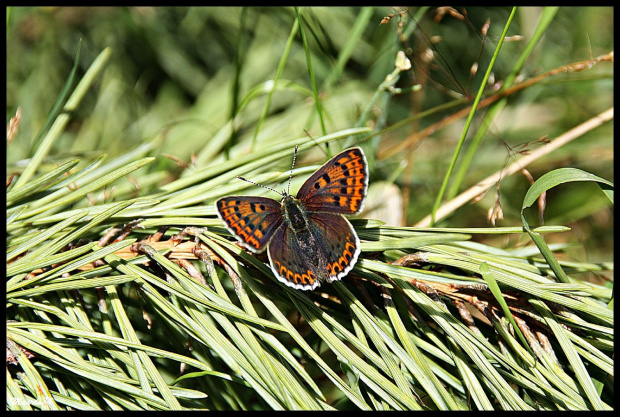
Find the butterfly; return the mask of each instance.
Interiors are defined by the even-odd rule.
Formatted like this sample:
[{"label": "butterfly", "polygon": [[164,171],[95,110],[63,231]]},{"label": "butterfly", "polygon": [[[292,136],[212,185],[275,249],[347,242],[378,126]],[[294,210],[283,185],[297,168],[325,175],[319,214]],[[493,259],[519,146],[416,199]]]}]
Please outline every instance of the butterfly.
[{"label": "butterfly", "polygon": [[266,249],[272,272],[278,280],[291,287],[301,290],[313,290],[323,282],[332,282],[340,280],[353,268],[360,254],[360,241],[353,227],[343,214],[356,214],[362,211],[368,187],[368,170],[365,156],[361,148],[355,147],[340,152],[322,166],[304,183],[295,197],[284,191],[280,202],[270,198],[254,196],[227,196],[216,201],[216,212],[228,230],[242,246],[255,253],[260,253]]}]

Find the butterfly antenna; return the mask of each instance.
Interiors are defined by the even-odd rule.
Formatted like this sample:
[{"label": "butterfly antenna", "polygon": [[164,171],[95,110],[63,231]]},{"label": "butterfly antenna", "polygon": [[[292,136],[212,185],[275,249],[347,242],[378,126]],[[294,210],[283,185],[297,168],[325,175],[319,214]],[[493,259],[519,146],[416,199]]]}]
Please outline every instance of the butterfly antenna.
[{"label": "butterfly antenna", "polygon": [[290,186],[292,178],[293,170],[295,163],[297,153],[298,149],[298,145],[295,146],[295,147],[292,165],[290,174],[288,184],[286,195],[290,194]]},{"label": "butterfly antenna", "polygon": [[257,186],[270,190],[280,195],[284,196],[284,194],[274,189],[264,185],[260,184],[257,183],[240,176],[237,176],[238,179],[245,181]]},{"label": "butterfly antenna", "polygon": [[[325,155],[327,157],[329,156],[325,150],[323,148],[312,136],[305,128],[304,131],[309,138],[313,141],[317,148],[319,148]],[[329,147],[329,143],[327,141],[326,145],[327,149]]]}]

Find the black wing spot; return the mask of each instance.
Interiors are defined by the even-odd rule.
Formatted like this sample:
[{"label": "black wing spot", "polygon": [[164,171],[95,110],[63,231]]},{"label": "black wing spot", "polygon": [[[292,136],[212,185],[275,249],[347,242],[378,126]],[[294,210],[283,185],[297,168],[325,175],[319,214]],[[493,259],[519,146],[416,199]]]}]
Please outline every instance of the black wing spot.
[{"label": "black wing spot", "polygon": [[250,217],[246,216],[241,219],[245,222],[245,226],[252,230],[254,229],[254,224],[251,223],[249,218]]},{"label": "black wing spot", "polygon": [[343,194],[347,194],[347,189],[348,188],[344,187],[342,188],[341,189],[341,193]]},{"label": "black wing spot", "polygon": [[325,172],[322,176],[322,178],[327,182],[325,183],[329,183],[331,180],[328,174],[326,173]]},{"label": "black wing spot", "polygon": [[317,189],[321,188],[320,184],[318,182],[314,184],[314,188]]},{"label": "black wing spot", "polygon": [[261,210],[261,211],[265,211],[265,206],[263,204],[259,204],[261,205],[259,206]]}]

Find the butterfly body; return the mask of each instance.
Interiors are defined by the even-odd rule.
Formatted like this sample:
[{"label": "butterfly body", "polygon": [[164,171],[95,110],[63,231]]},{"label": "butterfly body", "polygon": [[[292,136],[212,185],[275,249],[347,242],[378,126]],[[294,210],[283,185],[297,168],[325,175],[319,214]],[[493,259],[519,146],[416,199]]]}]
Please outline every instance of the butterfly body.
[{"label": "butterfly body", "polygon": [[283,199],[281,203],[283,216],[286,223],[290,227],[297,233],[304,234],[308,234],[308,222],[307,217],[305,214],[305,209],[300,201],[289,195],[286,195]]},{"label": "butterfly body", "polygon": [[351,148],[340,153],[324,164],[302,185],[296,198],[284,192],[281,202],[264,197],[236,196],[220,198],[216,203],[217,214],[241,245],[253,252],[257,253],[267,250],[271,268],[275,276],[286,285],[303,290],[312,290],[324,282],[332,282],[341,279],[352,269],[360,253],[360,242],[352,226],[342,214],[354,214],[361,211],[366,194],[368,183],[367,163],[361,148]]}]

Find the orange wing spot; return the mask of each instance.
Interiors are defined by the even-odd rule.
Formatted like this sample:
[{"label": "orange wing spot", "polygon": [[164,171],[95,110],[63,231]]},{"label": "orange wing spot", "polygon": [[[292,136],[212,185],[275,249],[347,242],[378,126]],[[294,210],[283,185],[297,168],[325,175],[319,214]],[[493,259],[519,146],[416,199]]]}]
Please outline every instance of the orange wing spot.
[{"label": "orange wing spot", "polygon": [[348,249],[355,249],[355,245],[352,243],[348,241],[347,241],[345,249],[345,253],[349,252],[348,253],[352,256],[352,252]]},{"label": "orange wing spot", "polygon": [[[342,269],[348,265],[348,263],[345,258],[341,257],[340,257],[338,261],[338,266]],[[343,265],[344,262],[344,267]]]},{"label": "orange wing spot", "polygon": [[348,198],[343,196],[339,197],[339,205],[342,206],[347,206],[347,202]]},{"label": "orange wing spot", "polygon": [[259,241],[252,236],[248,236],[247,240],[244,240],[249,244],[250,244],[256,248],[259,248],[260,244]]},{"label": "orange wing spot", "polygon": [[347,164],[349,160],[349,157],[343,155],[338,161],[338,163],[340,163],[342,165],[348,166]]},{"label": "orange wing spot", "polygon": [[314,281],[311,277],[311,271],[307,270],[306,273],[302,274],[300,277],[302,283],[305,284],[310,284]]}]

